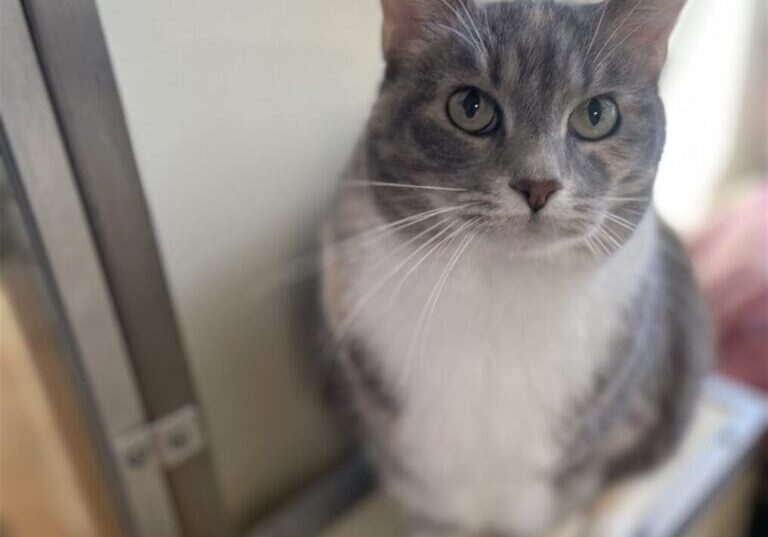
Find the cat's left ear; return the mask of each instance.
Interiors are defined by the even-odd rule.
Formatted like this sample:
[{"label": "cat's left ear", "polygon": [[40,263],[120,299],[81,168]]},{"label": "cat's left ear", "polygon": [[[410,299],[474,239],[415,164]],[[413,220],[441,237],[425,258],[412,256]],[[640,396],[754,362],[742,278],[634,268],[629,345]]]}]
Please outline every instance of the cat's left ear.
[{"label": "cat's left ear", "polygon": [[641,53],[648,68],[659,73],[666,60],[669,38],[686,3],[686,0],[607,0],[607,4],[604,16],[606,20],[602,31],[607,47],[613,46],[611,42],[618,43],[623,40],[637,47]]},{"label": "cat's left ear", "polygon": [[430,33],[430,25],[436,23],[450,26],[457,20],[462,20],[465,25],[471,24],[471,14],[477,11],[473,0],[381,0],[383,16],[382,41],[384,56],[388,61],[405,55],[414,50],[418,50],[419,46],[429,40]]}]

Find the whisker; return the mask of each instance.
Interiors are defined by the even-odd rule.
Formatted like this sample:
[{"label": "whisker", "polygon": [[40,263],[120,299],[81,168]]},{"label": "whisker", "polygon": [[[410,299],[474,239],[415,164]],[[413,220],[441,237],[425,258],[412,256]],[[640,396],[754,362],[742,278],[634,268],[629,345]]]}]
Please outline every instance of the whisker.
[{"label": "whisker", "polygon": [[600,58],[602,53],[610,43],[615,36],[624,25],[630,18],[641,4],[645,1],[643,0],[639,0],[633,7],[625,16],[605,41],[602,46],[595,55],[594,59],[590,64],[594,66]]},{"label": "whisker", "polygon": [[610,212],[606,213],[611,216],[614,220],[620,221],[630,226],[634,229],[638,226],[634,223],[622,217],[615,213]]},{"label": "whisker", "polygon": [[642,202],[650,200],[652,196],[648,196],[644,197],[601,197],[602,200],[610,201],[625,202]]},{"label": "whisker", "polygon": [[604,214],[604,217],[608,220],[626,229],[631,232],[635,231],[637,226],[634,225],[630,222],[614,214],[609,212]]},{"label": "whisker", "polygon": [[631,31],[627,32],[625,36],[618,42],[607,52],[605,53],[603,58],[594,68],[595,71],[597,71],[603,66],[607,64],[611,59],[615,51],[633,35],[639,30],[645,26],[645,23],[640,23],[634,27]]},{"label": "whisker", "polygon": [[[459,247],[450,260],[440,279],[440,286],[436,294],[435,301],[439,298],[440,292],[445,283],[446,278],[450,272],[450,267],[452,267],[458,257],[462,247],[467,238],[474,237],[474,235],[468,233],[466,236],[461,239]],[[463,226],[462,231],[466,228],[474,229],[474,225],[479,222],[480,218],[478,217],[469,222],[467,225]],[[431,307],[432,311],[434,311],[436,304],[433,303]]]},{"label": "whisker", "polygon": [[[424,255],[412,269],[406,277],[415,271],[427,258],[431,257],[433,253],[453,240],[453,239],[462,229],[460,228],[447,236],[443,238]],[[421,322],[421,318],[414,328],[409,345],[409,350],[406,352],[410,355],[413,349],[415,340],[416,340]],[[410,375],[410,368],[408,364],[413,363],[410,361],[403,370],[401,374],[402,382],[406,381]]]},{"label": "whisker", "polygon": [[[408,353],[410,355],[413,351],[420,352],[421,344],[416,344],[421,341],[425,323],[430,304],[450,261],[450,259],[440,276],[438,277],[428,298],[425,303],[414,330]],[[476,222],[476,220],[471,220],[466,222],[453,232],[448,239],[451,242],[465,229]]]},{"label": "whisker", "polygon": [[[470,227],[470,230],[460,243],[456,251],[450,260],[444,271],[444,275],[441,276],[441,280],[434,299],[430,307],[429,320],[427,326],[431,325],[431,320],[434,316],[436,308],[443,290],[448,280],[453,269],[462,255],[469,245],[474,239],[476,235],[473,231],[474,227]],[[476,219],[472,222],[476,225],[480,219]]]},{"label": "whisker", "polygon": [[621,210],[626,213],[632,215],[634,215],[638,217],[642,217],[648,212],[646,211],[636,210],[631,208],[623,207]]},{"label": "whisker", "polygon": [[[439,238],[451,229],[452,225],[448,225],[438,232],[432,237],[426,241],[402,261],[382,279],[371,287],[356,303],[345,319],[340,325],[340,334],[339,341],[343,340],[346,333],[357,315],[364,305],[385,285],[388,280],[399,272],[409,261],[430,244]],[[444,221],[429,229],[430,230],[439,225],[444,224]]]},{"label": "whisker", "polygon": [[342,245],[363,239],[371,235],[378,235],[396,231],[407,228],[439,215],[458,210],[468,207],[468,204],[433,209],[405,217],[396,221],[383,224],[371,229],[363,231],[334,243],[334,246]]},{"label": "whisker", "polygon": [[446,0],[440,0],[443,5],[449,9],[468,33],[467,37],[473,42],[473,47],[481,58],[486,58],[487,54],[481,41],[478,42],[467,22],[458,10]]},{"label": "whisker", "polygon": [[604,226],[601,223],[598,227],[598,233],[602,235],[603,238],[617,250],[621,248],[621,242]]},{"label": "whisker", "polygon": [[[463,205],[453,207],[436,209],[401,219],[395,222],[382,225],[370,230],[367,230],[328,245],[340,252],[340,259],[349,260],[353,259],[357,255],[363,253],[365,247],[399,231],[407,229],[430,219],[464,207]],[[433,229],[433,227],[427,229]]]},{"label": "whisker", "polygon": [[473,221],[475,225],[470,226],[466,236],[462,239],[453,255],[446,266],[440,278],[438,286],[433,290],[434,296],[430,305],[428,317],[422,329],[419,346],[416,352],[420,355],[423,347],[424,339],[428,334],[432,325],[437,306],[449,279],[460,259],[474,240],[477,235],[478,223],[480,219]]},{"label": "whisker", "polygon": [[436,186],[430,185],[421,185],[396,183],[377,181],[355,180],[347,180],[343,186],[356,187],[364,187],[369,186],[391,188],[418,189],[444,191],[466,192],[468,190],[461,188]]},{"label": "whisker", "polygon": [[488,14],[488,10],[484,8],[481,8],[480,11],[481,16],[482,16],[485,29],[486,35],[490,36],[493,35]]},{"label": "whisker", "polygon": [[467,43],[470,47],[472,49],[479,53],[477,50],[477,46],[475,42],[469,38],[463,33],[456,29],[450,26],[435,22],[430,23],[431,27],[432,26],[452,33]]},{"label": "whisker", "polygon": [[482,38],[482,36],[472,16],[469,11],[467,6],[465,2],[460,2],[461,7],[466,15],[466,20],[468,20],[471,25],[478,42],[482,45],[486,59],[489,55],[488,50]]},{"label": "whisker", "polygon": [[407,240],[397,245],[394,249],[387,251],[387,255],[383,255],[373,263],[372,270],[377,270],[378,267],[390,260],[397,254],[412,244],[416,242],[422,237],[443,225],[452,221],[452,218],[445,218],[424,230]]},{"label": "whisker", "polygon": [[449,240],[454,236],[451,233],[445,240],[441,241],[428,251],[413,265],[411,266],[398,283],[393,293],[392,292],[393,297],[399,294],[406,281],[426,260],[431,254],[442,246]]},{"label": "whisker", "polygon": [[[318,272],[322,264],[320,250],[316,249],[289,259],[284,262],[269,268],[259,275],[259,283],[251,289],[251,299],[258,300],[270,292],[282,286],[288,287],[311,278]],[[339,252],[338,260],[348,260],[369,244],[399,230],[414,226],[431,218],[465,207],[465,205],[434,209],[420,213],[364,231],[350,237],[336,241],[328,245]]]},{"label": "whisker", "polygon": [[438,284],[434,291],[434,296],[429,307],[429,311],[421,333],[419,347],[417,353],[421,355],[425,339],[430,333],[439,300],[454,268],[466,248],[474,237],[474,235],[469,235],[461,240],[454,253],[446,266]]},{"label": "whisker", "polygon": [[599,231],[598,229],[592,236],[592,238],[602,253],[606,256],[610,256],[612,252],[611,250],[605,243],[598,233]]},{"label": "whisker", "polygon": [[590,54],[600,30],[606,14],[609,0],[604,0],[602,9],[601,14],[590,42],[585,55],[585,58],[589,59]]},{"label": "whisker", "polygon": [[585,239],[585,244],[587,248],[594,258],[595,257],[599,257],[599,253],[596,248],[593,242],[593,240],[591,236],[586,236]]}]

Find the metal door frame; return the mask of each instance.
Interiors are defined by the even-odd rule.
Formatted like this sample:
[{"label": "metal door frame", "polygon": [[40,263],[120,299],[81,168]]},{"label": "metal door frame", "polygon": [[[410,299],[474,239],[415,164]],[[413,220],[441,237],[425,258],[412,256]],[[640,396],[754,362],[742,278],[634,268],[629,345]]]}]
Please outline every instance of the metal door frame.
[{"label": "metal door frame", "polygon": [[226,537],[231,535],[221,510],[209,452],[204,445],[196,398],[142,188],[94,0],[3,0],[0,13],[2,66],[0,81],[0,114],[5,150],[14,170],[14,186],[40,248],[39,255],[58,304],[73,351],[74,373],[83,380],[96,442],[102,445],[103,463],[112,482],[117,510],[123,514],[124,532],[132,537]]}]

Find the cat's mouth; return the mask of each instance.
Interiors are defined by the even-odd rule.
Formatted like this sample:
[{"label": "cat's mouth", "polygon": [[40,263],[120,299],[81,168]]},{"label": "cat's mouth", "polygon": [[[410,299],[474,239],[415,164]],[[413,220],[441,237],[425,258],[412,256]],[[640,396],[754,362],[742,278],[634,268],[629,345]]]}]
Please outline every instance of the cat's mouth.
[{"label": "cat's mouth", "polygon": [[553,233],[564,233],[571,234],[586,233],[591,223],[588,219],[569,217],[558,215],[553,212],[522,213],[509,215],[499,211],[480,215],[472,214],[464,218],[470,219],[476,216],[482,220],[482,226],[491,230],[497,230],[504,233],[539,235],[543,236]]},{"label": "cat's mouth", "polygon": [[557,215],[554,211],[511,215],[492,214],[486,215],[477,230],[490,240],[504,246],[504,248],[523,255],[534,255],[544,252],[549,252],[562,246],[573,245],[583,240],[589,233],[591,222],[587,219]]}]

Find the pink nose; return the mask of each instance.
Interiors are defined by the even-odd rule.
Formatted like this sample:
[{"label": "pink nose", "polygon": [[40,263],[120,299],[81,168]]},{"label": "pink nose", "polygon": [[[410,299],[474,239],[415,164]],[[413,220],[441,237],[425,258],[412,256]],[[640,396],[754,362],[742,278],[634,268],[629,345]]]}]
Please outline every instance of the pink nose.
[{"label": "pink nose", "polygon": [[559,181],[547,179],[543,180],[522,179],[509,184],[511,188],[521,194],[527,203],[533,213],[540,211],[547,203],[553,194],[563,187]]}]

